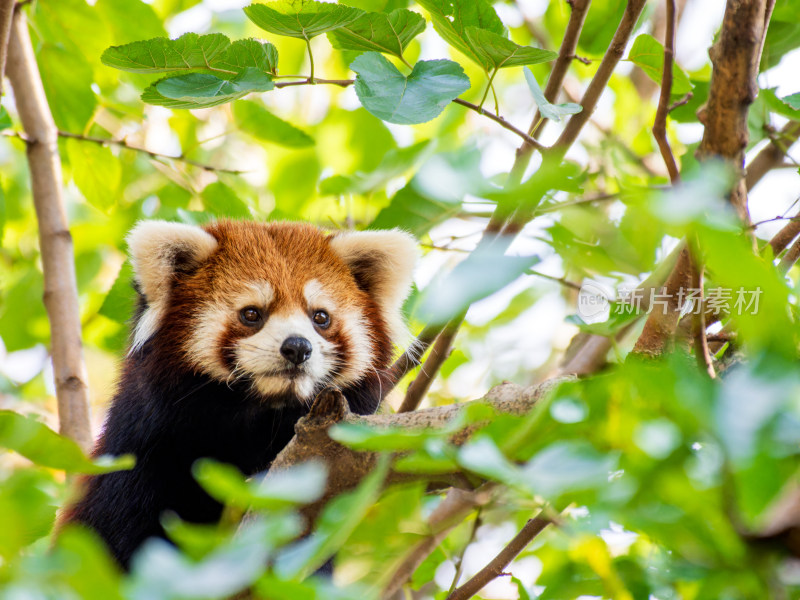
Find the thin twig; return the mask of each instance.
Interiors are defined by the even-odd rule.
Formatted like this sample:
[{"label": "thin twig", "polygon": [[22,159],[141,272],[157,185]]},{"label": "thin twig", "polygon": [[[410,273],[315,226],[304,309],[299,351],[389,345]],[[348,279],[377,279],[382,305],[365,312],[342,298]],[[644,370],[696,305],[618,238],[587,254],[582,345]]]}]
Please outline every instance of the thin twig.
[{"label": "thin twig", "polygon": [[494,579],[502,574],[505,569],[525,548],[533,539],[551,523],[550,518],[544,515],[544,510],[534,518],[528,521],[519,533],[498,553],[496,557],[474,576],[448,596],[446,600],[467,600],[476,594],[486,585]]},{"label": "thin twig", "polygon": [[481,509],[479,507],[476,513],[472,528],[470,534],[459,555],[456,566],[456,572],[454,575],[448,594],[452,594],[456,588],[463,572],[464,558],[467,550],[475,539],[477,531],[481,524]]},{"label": "thin twig", "polygon": [[749,191],[772,169],[781,166],[784,157],[789,149],[800,137],[800,122],[794,121],[788,121],[778,133],[770,136],[770,141],[749,163],[746,168],[746,186]]},{"label": "thin twig", "polygon": [[353,84],[355,80],[349,79],[343,80],[323,79],[314,77],[313,82],[310,77],[298,81],[286,82],[275,82],[274,87],[279,89],[281,88],[295,86],[325,84],[343,87],[347,87]]},{"label": "thin twig", "polygon": [[7,57],[8,47],[15,8],[15,0],[0,0],[0,98],[3,94],[3,84]]},{"label": "thin twig", "polygon": [[487,503],[490,497],[490,490],[493,484],[485,484],[481,488],[472,492],[451,488],[444,499],[433,511],[427,521],[429,534],[418,543],[408,554],[401,564],[395,571],[383,592],[382,598],[390,598],[408,581],[419,566],[439,545],[447,536],[453,528],[462,522],[474,509]]},{"label": "thin twig", "polygon": [[538,149],[545,149],[542,145],[533,138],[523,131],[517,128],[500,116],[479,106],[459,98],[455,98],[452,102],[465,107],[491,119],[499,124],[506,129],[521,137],[525,142]]},{"label": "thin twig", "polygon": [[37,216],[44,281],[44,303],[49,317],[51,334],[51,348],[61,433],[75,440],[87,452],[92,443],[89,415],[89,390],[87,373],[83,357],[80,316],[72,240],[67,220],[58,150],[58,131],[48,104],[29,34],[24,11],[15,11],[8,52],[7,74],[13,90],[19,116],[27,137],[26,143],[34,206]]},{"label": "thin twig", "polygon": [[672,86],[675,27],[675,0],[666,0],[666,30],[664,44],[664,53],[662,79],[659,101],[652,131],[657,142],[663,159],[666,165],[672,185],[680,181],[680,176],[676,161],[667,138],[666,123]]},{"label": "thin twig", "polygon": [[241,170],[231,169],[209,165],[186,157],[182,154],[177,156],[155,152],[141,147],[131,145],[125,140],[95,137],[58,130],[58,137],[74,139],[81,141],[93,143],[105,146],[112,145],[120,147],[148,155],[154,159],[167,159],[182,162],[202,169],[207,171],[234,174],[241,174],[247,172]]},{"label": "thin twig", "polygon": [[467,312],[463,312],[450,321],[438,335],[429,355],[417,376],[408,387],[406,394],[398,412],[408,412],[416,410],[429,389],[432,382],[442,365],[449,356],[452,344]]},{"label": "thin twig", "polygon": [[698,366],[713,379],[716,375],[708,345],[706,334],[705,310],[703,310],[704,265],[696,258],[696,250],[691,253],[692,263],[692,279],[691,286],[693,290],[698,290],[699,295],[698,302],[700,303],[699,310],[695,311],[693,315],[693,335],[695,356]]}]

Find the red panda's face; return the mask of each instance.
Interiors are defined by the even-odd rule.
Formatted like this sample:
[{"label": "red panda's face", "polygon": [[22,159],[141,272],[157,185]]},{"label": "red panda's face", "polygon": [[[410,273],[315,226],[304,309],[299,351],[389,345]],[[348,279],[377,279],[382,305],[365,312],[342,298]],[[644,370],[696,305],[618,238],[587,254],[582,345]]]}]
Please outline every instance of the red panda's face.
[{"label": "red panda's face", "polygon": [[222,222],[203,228],[160,222],[143,222],[129,237],[136,274],[148,306],[136,325],[132,350],[136,350],[157,333],[174,342],[181,361],[192,370],[229,384],[244,382],[259,396],[274,403],[293,397],[307,403],[328,383],[344,387],[358,382],[374,370],[386,367],[391,358],[392,344],[403,330],[400,307],[408,291],[416,250],[413,240],[402,232],[371,232],[330,235],[310,225],[287,223]]}]

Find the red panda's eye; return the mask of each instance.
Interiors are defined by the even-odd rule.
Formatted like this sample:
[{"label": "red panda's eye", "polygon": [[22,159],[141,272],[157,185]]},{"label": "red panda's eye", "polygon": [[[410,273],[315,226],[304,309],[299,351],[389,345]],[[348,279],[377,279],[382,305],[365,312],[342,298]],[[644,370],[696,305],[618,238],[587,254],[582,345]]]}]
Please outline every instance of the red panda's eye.
[{"label": "red panda's eye", "polygon": [[313,315],[312,319],[317,326],[323,329],[328,327],[330,324],[330,317],[327,312],[322,310],[318,310]]},{"label": "red panda's eye", "polygon": [[260,324],[262,320],[262,316],[260,311],[256,308],[251,306],[245,308],[240,311],[239,316],[242,323],[249,326],[252,326]]}]

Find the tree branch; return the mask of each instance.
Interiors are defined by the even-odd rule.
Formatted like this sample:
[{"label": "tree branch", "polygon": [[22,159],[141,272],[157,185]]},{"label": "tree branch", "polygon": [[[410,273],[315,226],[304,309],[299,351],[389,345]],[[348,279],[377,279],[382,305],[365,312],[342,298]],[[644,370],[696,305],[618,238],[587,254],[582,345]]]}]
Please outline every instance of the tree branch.
[{"label": "tree branch", "polygon": [[667,137],[666,122],[670,104],[669,104],[672,86],[675,28],[676,15],[675,0],[666,0],[666,27],[664,45],[664,57],[659,101],[652,131],[657,142],[663,159],[666,165],[672,185],[680,181],[680,176],[676,161]]},{"label": "tree branch", "polygon": [[790,220],[769,242],[773,252],[773,256],[776,257],[791,243],[793,239],[800,235],[800,214]]},{"label": "tree branch", "polygon": [[591,116],[617,64],[622,57],[629,38],[644,7],[646,0],[628,0],[623,17],[605,54],[581,101],[582,111],[572,116],[569,120],[564,130],[552,149],[553,152],[560,156],[564,155],[577,138],[583,127]]},{"label": "tree branch", "polygon": [[704,134],[697,151],[697,159],[704,160],[714,157],[719,157],[734,168],[737,176],[729,197],[730,202],[745,225],[750,223],[747,202],[747,190],[743,172],[745,150],[749,137],[747,122],[748,111],[758,92],[757,78],[763,42],[775,0],[728,0],[719,38],[709,51],[712,63],[712,73],[707,104],[697,114],[704,127]]},{"label": "tree branch", "polygon": [[788,121],[776,135],[770,136],[770,142],[751,161],[746,168],[746,176],[745,181],[747,190],[751,190],[770,170],[782,166],[783,159],[790,148],[800,137],[800,122],[794,121]]},{"label": "tree branch", "polygon": [[533,539],[551,523],[550,519],[544,515],[544,510],[534,518],[528,521],[519,533],[502,549],[499,554],[473,577],[447,597],[447,600],[467,600],[479,592],[484,586],[503,573],[504,569],[522,552]]},{"label": "tree branch", "polygon": [[442,365],[449,356],[452,344],[466,313],[461,313],[447,324],[437,337],[431,352],[414,381],[409,385],[404,399],[398,412],[402,413],[416,410],[429,389],[432,382]]},{"label": "tree branch", "polygon": [[0,98],[3,94],[3,87],[7,58],[8,48],[15,9],[15,0],[0,0]]},{"label": "tree branch", "polygon": [[88,450],[92,443],[89,416],[89,392],[82,348],[80,315],[71,235],[69,231],[62,191],[61,168],[57,145],[58,132],[48,105],[29,35],[24,11],[15,11],[8,55],[7,74],[14,92],[17,110],[27,136],[27,150],[34,204],[39,226],[39,237],[44,277],[44,300],[51,327],[52,356],[61,433],[75,440],[84,450]]},{"label": "tree branch", "polygon": [[[570,16],[558,55],[548,79],[544,92],[545,97],[550,103],[555,102],[558,94],[562,87],[568,69],[574,59],[581,31],[592,0],[567,0],[571,10]],[[521,181],[523,174],[529,163],[534,146],[526,142],[518,148],[517,154],[512,172],[512,178],[517,181]],[[540,111],[538,107],[528,131],[536,136],[540,136],[549,119],[542,119]]]},{"label": "tree branch", "polygon": [[451,102],[458,104],[476,112],[481,115],[485,116],[496,122],[506,129],[514,133],[523,139],[525,143],[540,150],[545,148],[528,134],[512,125],[502,117],[483,108],[460,98],[456,98]]},{"label": "tree branch", "polygon": [[413,575],[422,562],[440,545],[444,538],[474,510],[488,503],[492,484],[486,484],[477,490],[473,491],[468,491],[455,488],[451,488],[442,502],[433,511],[427,521],[429,533],[408,554],[402,563],[395,571],[382,593],[382,598],[391,598]]}]

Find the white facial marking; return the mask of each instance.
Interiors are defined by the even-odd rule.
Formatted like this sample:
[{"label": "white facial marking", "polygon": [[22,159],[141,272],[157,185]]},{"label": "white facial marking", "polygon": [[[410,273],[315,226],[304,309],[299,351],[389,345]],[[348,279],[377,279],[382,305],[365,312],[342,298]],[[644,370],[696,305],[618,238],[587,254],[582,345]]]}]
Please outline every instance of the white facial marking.
[{"label": "white facial marking", "polygon": [[312,279],[304,286],[304,295],[310,310],[323,309],[334,319],[341,322],[342,332],[348,341],[349,359],[339,374],[333,380],[339,385],[343,385],[356,382],[366,374],[370,366],[373,349],[368,333],[369,329],[366,319],[359,309],[353,308],[348,308],[337,306],[318,280]]},{"label": "white facial marking", "polygon": [[[270,315],[262,328],[256,333],[237,342],[237,367],[250,376],[253,380],[256,388],[264,395],[274,395],[291,391],[302,399],[309,400],[320,383],[327,383],[336,355],[335,345],[325,339],[316,331],[308,314],[300,309],[288,315]],[[311,354],[306,361],[296,366],[282,356],[280,349],[286,339],[291,337],[301,337],[309,341],[312,348]]]},{"label": "white facial marking", "polygon": [[234,320],[238,319],[238,311],[250,305],[260,308],[266,312],[274,296],[274,292],[270,283],[265,281],[251,283],[244,291],[228,298],[222,304],[216,299],[209,300],[196,319],[188,349],[188,358],[196,368],[221,380],[226,380],[235,376],[221,360],[219,349],[224,334]]}]

